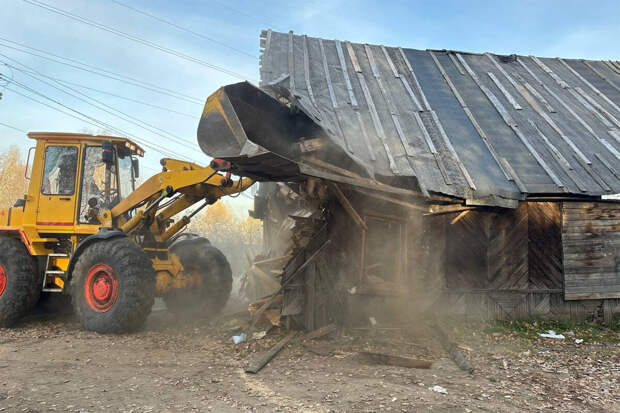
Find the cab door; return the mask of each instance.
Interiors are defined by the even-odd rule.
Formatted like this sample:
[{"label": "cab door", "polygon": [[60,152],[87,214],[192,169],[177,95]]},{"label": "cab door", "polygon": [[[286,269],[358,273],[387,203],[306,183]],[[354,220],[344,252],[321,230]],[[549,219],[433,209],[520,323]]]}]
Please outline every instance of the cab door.
[{"label": "cab door", "polygon": [[80,150],[79,145],[63,144],[49,144],[45,146],[44,165],[36,222],[40,232],[58,232],[71,231],[74,225],[76,209],[76,200],[78,196],[78,169]]}]

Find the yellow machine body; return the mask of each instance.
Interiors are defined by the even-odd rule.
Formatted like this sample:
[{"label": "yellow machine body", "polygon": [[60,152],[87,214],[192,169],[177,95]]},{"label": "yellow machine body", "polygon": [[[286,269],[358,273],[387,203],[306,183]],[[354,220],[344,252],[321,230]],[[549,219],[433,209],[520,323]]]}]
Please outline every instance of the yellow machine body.
[{"label": "yellow machine body", "polygon": [[[243,177],[234,182],[210,166],[203,167],[193,163],[170,159],[161,160],[163,171],[149,178],[139,187],[134,187],[137,170],[137,157],[142,157],[144,152],[138,145],[125,138],[79,134],[43,132],[27,134],[37,143],[29,152],[29,164],[26,172],[29,183],[28,191],[23,200],[19,200],[14,207],[0,210],[0,235],[20,239],[31,255],[44,262],[45,274],[42,287],[44,291],[64,292],[71,276],[71,261],[79,246],[86,238],[106,229],[120,231],[132,239],[149,240],[140,244],[150,257],[157,275],[157,293],[161,295],[174,288],[190,288],[200,282],[198,277],[185,273],[178,259],[167,250],[167,241],[186,227],[192,216],[185,216],[174,222],[173,217],[203,201],[207,205],[216,202],[220,197],[243,191],[253,184],[252,180]],[[103,184],[114,197],[95,207],[91,206],[88,190],[94,187],[96,193]],[[111,169],[115,172],[105,176],[98,160],[105,150],[112,151]],[[69,169],[74,167],[68,177],[61,173]]]}]

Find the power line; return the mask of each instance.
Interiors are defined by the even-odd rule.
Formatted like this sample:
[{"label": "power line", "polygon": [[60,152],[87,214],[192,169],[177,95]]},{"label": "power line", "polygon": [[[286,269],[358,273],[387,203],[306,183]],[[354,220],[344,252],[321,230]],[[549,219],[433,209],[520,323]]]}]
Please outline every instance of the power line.
[{"label": "power line", "polygon": [[[62,86],[68,89],[113,111],[118,113],[111,112],[60,88],[27,72],[22,72],[34,79],[66,94],[107,113],[120,118],[127,122],[131,123],[159,136],[183,145],[188,145],[198,147],[196,144],[179,136],[141,120],[89,96],[75,89],[68,86]],[[13,61],[27,68],[41,76],[46,76],[39,72],[5,55],[0,53],[0,55]],[[23,69],[11,65],[7,65],[19,71]],[[13,80],[12,82],[18,84],[20,83]],[[161,131],[162,133],[156,132]]]},{"label": "power line", "polygon": [[[131,102],[150,107],[182,116],[189,117],[194,119],[200,116],[187,113],[181,112],[168,108],[156,105],[124,96],[113,93],[81,84],[50,76],[41,74],[39,71],[39,75],[52,80],[65,84],[71,85],[103,94]],[[23,69],[20,69],[21,72],[29,72]],[[12,68],[12,66],[8,66],[6,67]]]},{"label": "power line", "polygon": [[250,80],[245,76],[225,68],[176,50],[160,45],[156,43],[127,33],[111,27],[52,6],[37,0],[23,0],[24,2],[54,13],[116,35],[174,56],[203,66],[242,80]]},{"label": "power line", "polygon": [[0,40],[14,44],[27,49],[32,50],[65,60],[84,66],[82,67],[45,56],[0,43],[0,46],[14,50],[50,61],[104,77],[145,89],[153,92],[158,93],[199,105],[203,105],[203,100],[199,98],[183,94],[170,89],[164,88],[158,85],[152,84],[124,75],[96,67],[79,61],[74,59],[61,56],[39,49],[33,48],[1,37]]},{"label": "power line", "polygon": [[19,132],[26,133],[28,132],[24,130],[7,124],[0,122],[0,125],[10,129],[12,129]]},{"label": "power line", "polygon": [[131,134],[105,122],[99,120],[74,109],[60,102],[34,90],[28,87],[24,87],[17,85],[21,87],[50,101],[77,114],[77,116],[64,110],[55,107],[25,94],[19,92],[12,88],[7,86],[6,89],[25,98],[40,104],[65,115],[100,128],[107,129],[122,136],[130,137],[134,140],[142,145],[155,151],[167,157],[171,156],[180,158],[182,159],[187,157],[161,147],[159,145],[153,144],[133,134]]},{"label": "power line", "polygon": [[109,0],[123,7],[168,25],[180,30],[191,34],[232,50],[255,59],[259,58],[256,56],[217,40],[187,28],[179,25],[175,23],[152,14],[148,12],[141,10],[117,0]]}]

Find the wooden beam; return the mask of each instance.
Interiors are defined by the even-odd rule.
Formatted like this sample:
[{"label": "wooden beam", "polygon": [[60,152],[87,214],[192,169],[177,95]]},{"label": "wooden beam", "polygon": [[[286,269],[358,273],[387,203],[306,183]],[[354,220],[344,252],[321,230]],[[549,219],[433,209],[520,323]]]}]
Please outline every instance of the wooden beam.
[{"label": "wooden beam", "polygon": [[416,204],[397,199],[392,197],[380,194],[356,187],[351,187],[356,191],[367,196],[371,197],[398,205],[402,206],[419,211],[428,212],[429,208],[422,203],[420,204]]},{"label": "wooden beam", "polygon": [[[426,200],[428,197],[419,192],[380,183],[380,182],[367,178],[354,178],[334,173],[311,164],[305,160],[298,163],[301,173],[304,175],[321,178],[333,181],[380,191],[388,193],[392,193]],[[433,195],[432,197],[442,200],[446,198]]]},{"label": "wooden beam", "polygon": [[291,331],[281,340],[277,343],[269,350],[261,355],[245,369],[245,372],[248,373],[256,374],[272,360],[298,333],[295,331]]},{"label": "wooden beam", "polygon": [[336,183],[328,182],[328,187],[334,194],[337,198],[345,210],[357,225],[363,229],[363,230],[367,230],[367,225],[355,209]]},{"label": "wooden beam", "polygon": [[470,212],[470,210],[467,210],[460,212],[456,217],[451,220],[450,225],[453,225],[459,221],[464,217]]},{"label": "wooden beam", "polygon": [[458,206],[446,206],[448,207],[440,206],[436,206],[432,207],[431,212],[424,214],[424,216],[431,216],[449,214],[456,213],[460,213],[464,211],[474,210],[479,208],[471,206]]},{"label": "wooden beam", "polygon": [[457,345],[450,340],[448,336],[438,322],[436,321],[432,326],[433,331],[435,332],[437,337],[444,348],[458,367],[472,375],[474,370],[474,368],[460,350]]},{"label": "wooden beam", "polygon": [[327,169],[345,176],[357,179],[365,179],[359,175],[346,169],[331,164],[320,159],[316,158],[312,156],[307,156],[309,157],[304,157],[304,161],[323,168]]}]

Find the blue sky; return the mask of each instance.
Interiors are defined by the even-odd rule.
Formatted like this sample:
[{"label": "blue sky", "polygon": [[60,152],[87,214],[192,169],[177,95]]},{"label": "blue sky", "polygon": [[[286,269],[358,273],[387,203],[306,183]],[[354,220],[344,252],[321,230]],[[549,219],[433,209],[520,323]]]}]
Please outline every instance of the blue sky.
[{"label": "blue sky", "polygon": [[[319,1],[267,0],[259,1],[237,0],[120,0],[125,3],[232,46],[257,57],[260,30],[269,27],[281,31],[292,30],[312,36],[416,48],[450,49],[598,59],[602,58],[620,60],[620,2],[598,0],[587,3],[575,1],[360,1],[349,0]],[[178,58],[36,7],[21,0],[1,0],[0,37],[93,65],[204,100],[219,87],[239,79]],[[254,58],[166,25],[107,0],[40,0],[46,3],[236,72],[250,79],[258,79],[258,60]],[[77,88],[84,93],[160,129],[193,142],[202,104],[178,100],[54,63],[0,46],[0,52],[46,75],[168,108],[187,115],[180,115],[126,101],[90,90]],[[0,122],[28,131],[99,131],[97,127],[56,112],[1,88],[4,94],[0,104]],[[162,137],[90,106],[20,73],[0,65],[1,73],[69,106],[186,157],[206,163],[208,159],[198,150]],[[0,151],[15,143],[26,149],[30,143],[22,133],[0,125]],[[162,155],[149,149],[144,164],[146,175],[154,172]],[[0,63],[8,60],[0,55]]]}]

